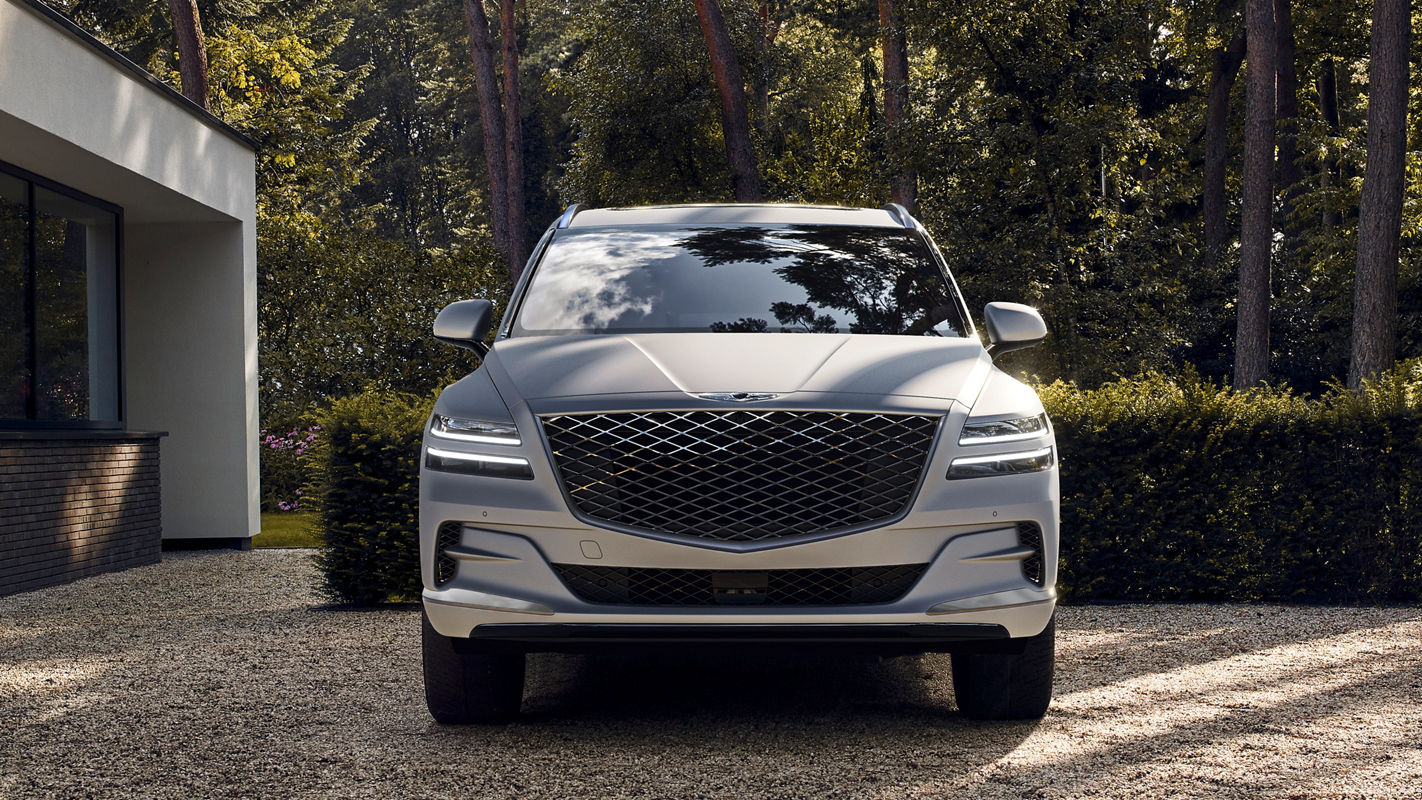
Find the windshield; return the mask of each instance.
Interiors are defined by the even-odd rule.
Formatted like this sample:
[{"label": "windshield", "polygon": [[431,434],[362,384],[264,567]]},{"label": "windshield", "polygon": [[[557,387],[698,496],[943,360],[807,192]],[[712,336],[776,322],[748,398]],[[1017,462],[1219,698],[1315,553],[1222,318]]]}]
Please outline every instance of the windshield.
[{"label": "windshield", "polygon": [[962,336],[966,328],[944,276],[917,235],[905,229],[830,225],[694,226],[645,225],[559,230],[538,265],[513,326],[515,333],[752,332],[841,333]]}]

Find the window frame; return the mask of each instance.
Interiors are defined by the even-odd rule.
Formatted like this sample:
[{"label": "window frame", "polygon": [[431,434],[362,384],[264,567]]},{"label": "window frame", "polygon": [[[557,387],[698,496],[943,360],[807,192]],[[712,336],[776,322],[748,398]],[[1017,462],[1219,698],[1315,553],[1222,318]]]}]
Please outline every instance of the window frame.
[{"label": "window frame", "polygon": [[[4,161],[0,159],[0,172],[26,183],[27,222],[26,243],[27,268],[24,317],[28,342],[26,357],[29,384],[26,399],[26,419],[0,418],[0,430],[121,430],[125,428],[127,413],[126,393],[124,295],[124,212],[122,207],[59,183]],[[116,332],[117,420],[41,420],[36,418],[38,401],[34,386],[38,370],[38,354],[39,346],[37,310],[38,243],[36,233],[36,189],[44,189],[86,204],[115,215],[114,293]]]}]

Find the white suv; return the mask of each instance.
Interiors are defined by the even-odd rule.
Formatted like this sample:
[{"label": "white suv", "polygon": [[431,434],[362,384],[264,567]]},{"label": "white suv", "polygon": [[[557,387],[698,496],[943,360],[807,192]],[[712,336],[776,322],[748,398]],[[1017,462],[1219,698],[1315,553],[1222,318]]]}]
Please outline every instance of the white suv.
[{"label": "white suv", "polygon": [[483,367],[444,390],[425,431],[420,490],[424,676],[429,710],[442,723],[508,720],[521,704],[525,652],[647,645],[774,645],[899,653],[951,652],[957,705],[972,718],[1040,718],[1051,698],[1059,497],[1056,449],[1050,424],[1034,391],[993,366],[994,355],[1042,341],[1047,329],[1033,308],[990,303],[984,313],[990,346],[982,346],[958,289],[925,229],[897,205],[880,210],[780,205],[705,205],[568,211],[542,236],[490,349],[485,346],[493,309],[485,300],[452,303],[434,321],[436,338],[480,353]]}]

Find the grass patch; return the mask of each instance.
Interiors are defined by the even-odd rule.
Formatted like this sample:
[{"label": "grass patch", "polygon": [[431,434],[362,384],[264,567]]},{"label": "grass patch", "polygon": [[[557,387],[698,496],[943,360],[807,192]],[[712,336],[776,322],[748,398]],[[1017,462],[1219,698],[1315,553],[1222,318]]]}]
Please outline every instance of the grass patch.
[{"label": "grass patch", "polygon": [[313,529],[316,521],[316,514],[309,512],[274,512],[261,514],[261,533],[252,539],[252,547],[317,547],[320,543]]}]

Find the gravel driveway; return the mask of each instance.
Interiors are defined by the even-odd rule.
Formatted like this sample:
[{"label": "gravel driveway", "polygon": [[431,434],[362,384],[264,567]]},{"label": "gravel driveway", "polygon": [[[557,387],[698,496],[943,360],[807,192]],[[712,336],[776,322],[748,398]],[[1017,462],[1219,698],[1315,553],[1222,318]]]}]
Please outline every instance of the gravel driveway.
[{"label": "gravel driveway", "polygon": [[1063,608],[1059,613],[1057,701],[1042,723],[970,723],[954,711],[948,656],[839,662],[748,657],[718,659],[537,656],[531,660],[523,717],[505,728],[441,728],[424,710],[418,659],[418,610],[406,608],[362,612],[321,610],[308,550],[165,554],[163,564],[0,600],[0,797],[339,797],[343,798],[716,797],[1232,797],[1317,798],[1422,796],[1422,609],[1243,606],[1135,606]]}]

